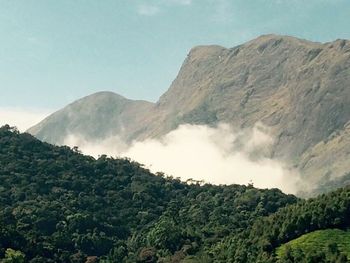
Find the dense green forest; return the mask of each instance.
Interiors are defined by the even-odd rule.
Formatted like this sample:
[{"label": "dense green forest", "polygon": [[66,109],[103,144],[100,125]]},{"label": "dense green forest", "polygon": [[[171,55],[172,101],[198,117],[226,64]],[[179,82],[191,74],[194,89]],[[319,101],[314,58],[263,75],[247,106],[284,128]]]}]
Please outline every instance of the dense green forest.
[{"label": "dense green forest", "polygon": [[[333,228],[346,229],[350,227],[350,187],[346,187],[330,193],[321,195],[316,198],[305,200],[300,200],[295,204],[289,205],[266,217],[257,218],[253,225],[244,231],[237,235],[227,238],[219,244],[217,249],[221,252],[222,262],[274,262],[278,261],[275,251],[279,246],[288,242],[305,234],[318,230]],[[322,255],[322,257],[305,262],[334,262],[332,261],[327,261],[327,255]],[[291,261],[287,261],[281,258],[280,262],[300,262],[299,260]]]},{"label": "dense green forest", "polygon": [[58,147],[43,143],[28,134],[20,134],[14,129],[8,126],[0,128],[0,257],[4,258],[8,248],[25,256],[25,261],[34,262],[85,262],[87,257],[95,262],[97,257],[104,262],[176,262],[192,255],[199,257],[210,257],[206,250],[229,234],[241,232],[259,216],[265,216],[290,203],[295,203],[297,199],[278,190],[258,190],[251,186],[218,186],[181,183],[178,179],[166,178],[161,174],[154,175],[138,164],[124,159],[115,159],[102,156],[97,160],[66,147]]},{"label": "dense green forest", "polygon": [[[123,262],[127,263],[144,262],[202,263],[217,262],[297,262],[293,257],[295,253],[300,255],[288,247],[287,252],[278,258],[275,254],[277,247],[305,234],[321,229],[334,228],[347,228],[350,223],[350,189],[346,188],[308,200],[301,200],[292,195],[287,195],[276,189],[256,189],[252,185],[244,186],[240,185],[218,186],[196,183],[188,184],[162,174],[153,174],[139,164],[126,159],[116,159],[103,156],[97,159],[81,154],[77,148],[59,147],[44,143],[25,133],[21,134],[14,128],[6,126],[0,128],[0,257],[3,262],[90,262]],[[319,261],[304,261],[307,262],[326,262],[330,258],[346,262],[346,258],[334,244],[329,244],[330,249],[318,257]]]}]

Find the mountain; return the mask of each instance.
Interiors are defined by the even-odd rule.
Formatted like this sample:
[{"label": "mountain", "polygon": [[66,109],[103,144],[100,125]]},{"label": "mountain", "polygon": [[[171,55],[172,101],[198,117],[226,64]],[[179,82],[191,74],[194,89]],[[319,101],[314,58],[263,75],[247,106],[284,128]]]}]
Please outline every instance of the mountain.
[{"label": "mountain", "polygon": [[350,119],[350,90],[349,86],[350,74],[350,41],[338,41],[327,44],[314,43],[294,38],[271,35],[267,35],[232,49],[226,49],[215,46],[194,48],[188,56],[178,76],[170,88],[160,99],[158,103],[160,107],[172,112],[172,123],[176,117],[181,122],[209,123],[224,121],[239,127],[251,126],[260,121],[273,128],[275,134],[278,139],[274,152],[277,156],[298,156],[311,146],[327,138],[335,131],[343,128]]},{"label": "mountain", "polygon": [[[153,174],[136,163],[123,159],[115,159],[102,156],[97,159],[83,155],[65,146],[60,147],[41,142],[28,134],[21,134],[9,126],[0,127],[0,262],[58,263],[117,262],[123,263],[188,262],[201,263],[213,261],[208,249],[229,235],[243,231],[257,218],[276,212],[279,208],[297,202],[297,197],[282,193],[279,189],[263,190],[248,186],[235,185],[227,186],[202,185],[198,183],[188,184],[175,179]],[[201,260],[206,256],[209,260]]]},{"label": "mountain", "polygon": [[[122,133],[119,126],[125,127],[122,136],[126,141],[159,137],[167,133],[183,123],[205,124],[214,125],[220,122],[226,122],[239,129],[253,127],[258,121],[269,127],[276,141],[268,154],[272,157],[280,159],[299,169],[306,179],[316,183],[331,178],[338,178],[350,171],[350,145],[349,141],[350,101],[350,40],[338,40],[328,43],[318,43],[287,36],[265,35],[232,49],[218,46],[199,46],[192,49],[183,64],[178,75],[166,93],[154,104],[145,104],[142,112],[136,102],[133,113],[139,116],[123,115],[114,116],[116,112],[110,113],[115,117],[100,119],[99,111],[95,111],[97,123],[91,129],[101,129],[99,133],[89,133],[82,127],[76,125],[85,118],[77,113],[74,119],[64,114],[66,120],[62,122],[62,115],[66,109],[56,113],[28,131],[38,138],[54,143],[61,142],[53,136],[55,128],[66,122],[77,128],[73,131],[88,137],[99,138],[109,135]],[[67,135],[70,131],[66,129],[61,136]],[[98,104],[103,108],[108,106]],[[71,104],[71,108],[78,102]]]},{"label": "mountain", "polygon": [[67,135],[72,134],[77,134],[82,135],[87,139],[103,139],[115,134],[122,135],[128,131],[137,129],[137,125],[142,124],[143,120],[143,116],[148,114],[153,107],[153,103],[142,101],[136,101],[127,99],[112,92],[100,92],[80,99],[60,110],[54,113],[37,125],[29,129],[29,132],[33,134],[45,141],[57,144],[63,144]]}]

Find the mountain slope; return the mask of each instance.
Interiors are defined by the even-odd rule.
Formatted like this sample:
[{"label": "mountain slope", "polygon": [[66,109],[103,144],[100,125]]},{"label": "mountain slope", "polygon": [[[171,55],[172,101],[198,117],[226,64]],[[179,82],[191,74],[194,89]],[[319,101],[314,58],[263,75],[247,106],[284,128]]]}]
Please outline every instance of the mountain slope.
[{"label": "mountain slope", "polygon": [[266,35],[233,49],[227,49],[216,47],[198,47],[193,49],[186,60],[178,76],[168,91],[160,98],[158,105],[170,112],[171,121],[186,122],[208,123],[224,121],[239,127],[251,126],[260,121],[273,128],[275,135],[278,139],[275,146],[274,155],[292,157],[300,156],[307,148],[325,139],[336,130],[343,128],[350,118],[350,41],[337,41],[327,44],[314,43],[289,37]]},{"label": "mountain slope", "polygon": [[[317,230],[324,230],[318,240],[324,240],[324,233],[330,233],[331,249],[327,254],[318,253],[312,262],[323,263],[335,255],[342,262],[347,262],[340,252],[348,252],[341,246],[347,245],[348,233],[330,229],[346,230],[350,228],[350,188],[346,187],[330,193],[306,200],[287,195],[276,189],[268,190],[257,189],[251,186],[220,186],[193,184],[189,185],[176,180],[158,175],[153,175],[138,164],[122,159],[115,159],[102,156],[97,159],[83,155],[66,147],[58,147],[41,142],[28,134],[20,134],[9,126],[0,127],[0,247],[0,259],[14,257],[21,258],[20,262],[43,263],[52,262],[82,262],[168,263],[172,262],[217,263],[234,262],[238,263],[263,262],[278,262],[275,252],[280,246],[307,234],[313,241]],[[303,261],[299,260],[287,261],[283,254],[279,262],[307,262],[308,257],[302,257]],[[305,255],[310,252],[298,250],[298,255]],[[320,243],[317,247],[325,247]]]},{"label": "mountain slope", "polygon": [[[297,166],[310,182],[317,182],[329,177],[341,177],[345,171],[350,171],[350,164],[347,160],[350,156],[349,146],[341,143],[333,143],[331,148],[321,144],[326,141],[341,141],[342,134],[348,134],[345,127],[350,118],[350,42],[346,40],[339,40],[329,43],[322,44],[285,36],[265,35],[239,46],[229,49],[218,46],[200,46],[192,49],[184,62],[178,75],[168,90],[155,105],[149,105],[146,110],[140,113],[142,122],[128,114],[125,140],[154,138],[161,136],[176,128],[179,124],[189,123],[215,125],[219,122],[227,122],[237,129],[251,127],[259,121],[270,127],[275,142],[269,156],[287,161],[292,166]],[[49,117],[45,123],[41,123],[29,131],[40,139],[48,140],[51,135],[51,124],[61,122]],[[109,128],[107,121],[99,128],[115,134],[120,133],[120,129]],[[324,163],[330,164],[338,169],[321,169]],[[81,129],[80,133],[84,135],[85,131]],[[93,136],[102,137],[97,133]],[[49,142],[59,142],[50,139]]]},{"label": "mountain slope", "polygon": [[293,258],[295,262],[301,263],[304,259],[307,263],[306,258],[310,263],[312,256],[316,262],[315,256],[322,257],[322,256],[327,258],[329,262],[348,262],[348,259],[350,259],[350,231],[345,231],[337,229],[328,229],[326,230],[320,230],[309,233],[304,235],[281,246],[276,250],[277,257],[279,258],[279,261],[283,262],[288,258]]},{"label": "mountain slope", "polygon": [[350,122],[346,123],[343,129],[338,129],[327,138],[326,139],[311,147],[305,151],[301,157],[299,166],[302,170],[305,177],[311,179],[313,174],[323,175],[322,178],[313,178],[315,179],[325,181],[333,180],[336,181],[341,178],[334,178],[334,175],[342,175],[344,179],[345,177],[350,171],[349,167],[350,151]]},{"label": "mountain slope", "polygon": [[[249,186],[232,185],[222,186],[187,184],[174,179],[152,174],[138,164],[127,160],[109,158],[102,156],[98,159],[83,155],[66,147],[58,147],[41,142],[28,134],[20,134],[8,126],[0,127],[0,262],[6,251],[10,254],[25,255],[25,262],[38,263],[98,262],[96,257],[112,262],[158,262],[178,262],[186,257],[199,257],[195,262],[207,262],[200,259],[201,253],[207,254],[206,249],[230,234],[241,232],[257,218],[274,213],[279,208],[296,202],[297,198],[291,195],[286,195],[277,189],[262,190]],[[8,262],[24,262],[22,261],[4,261]]]},{"label": "mountain slope", "polygon": [[131,130],[135,130],[137,125],[141,123],[145,116],[149,112],[153,105],[152,103],[144,101],[135,101],[127,99],[117,94],[110,92],[99,92],[76,101],[61,110],[56,112],[48,117],[37,125],[29,129],[28,132],[35,135],[39,138],[45,141],[56,144],[60,144],[64,143],[64,139],[70,134],[80,135],[88,139],[103,139],[115,134],[122,135],[127,131]]},{"label": "mountain slope", "polygon": [[[350,214],[350,187],[345,187],[336,191],[306,200],[302,200],[296,203],[280,209],[275,213],[269,216],[257,219],[252,226],[237,235],[233,235],[227,238],[217,245],[216,250],[216,257],[222,259],[216,262],[242,262],[249,263],[262,262],[317,262],[322,263],[339,261],[327,261],[329,255],[318,255],[318,260],[315,258],[302,257],[302,260],[298,259],[293,260],[282,257],[280,261],[278,261],[275,253],[277,248],[308,233],[315,233],[314,231],[320,230],[335,229],[348,230],[350,226],[349,218]],[[345,243],[342,235],[329,236],[330,245],[342,246]],[[344,250],[349,251],[345,248]]]}]

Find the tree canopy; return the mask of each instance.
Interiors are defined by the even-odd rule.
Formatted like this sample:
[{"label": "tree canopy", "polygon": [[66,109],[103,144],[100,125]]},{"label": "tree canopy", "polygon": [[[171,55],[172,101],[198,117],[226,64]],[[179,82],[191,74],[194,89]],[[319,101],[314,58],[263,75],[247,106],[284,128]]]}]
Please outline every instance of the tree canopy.
[{"label": "tree canopy", "polygon": [[[276,189],[257,189],[250,185],[213,185],[196,182],[186,183],[160,173],[153,174],[141,165],[130,160],[110,158],[104,155],[97,159],[81,154],[77,148],[59,147],[44,143],[25,133],[21,135],[16,129],[4,125],[0,130],[0,256],[3,262],[29,262],[33,263],[48,262],[90,262],[123,262],[127,263],[144,262],[178,262],[189,263],[202,262],[276,262],[275,248],[302,235],[320,229],[326,229],[331,227],[344,228],[349,227],[350,205],[350,189],[346,188],[308,200],[299,199],[292,195],[287,195]],[[288,258],[295,252],[285,253]]]}]

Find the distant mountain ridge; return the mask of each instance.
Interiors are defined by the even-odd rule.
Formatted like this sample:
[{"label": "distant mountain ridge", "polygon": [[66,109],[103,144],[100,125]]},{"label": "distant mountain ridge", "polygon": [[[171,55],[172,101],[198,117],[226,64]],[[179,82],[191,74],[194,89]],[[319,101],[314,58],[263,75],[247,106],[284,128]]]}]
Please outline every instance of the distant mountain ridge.
[{"label": "distant mountain ridge", "polygon": [[[249,128],[259,121],[270,127],[276,140],[271,152],[271,157],[282,159],[299,168],[307,179],[315,182],[328,178],[339,177],[350,171],[350,143],[348,132],[350,117],[350,40],[338,40],[328,43],[317,43],[288,36],[264,35],[237,47],[231,48],[216,46],[200,46],[192,49],[183,64],[178,75],[166,93],[161,96],[156,104],[139,101],[131,101],[111,93],[101,98],[100,93],[82,99],[55,113],[42,122],[30,129],[29,132],[39,138],[52,143],[61,143],[64,136],[71,132],[75,132],[90,138],[99,139],[114,134],[118,134],[127,141],[160,137],[184,123],[215,125],[220,122],[226,122],[238,128]],[[83,123],[90,121],[89,125]]]},{"label": "distant mountain ridge", "polygon": [[57,144],[63,144],[66,136],[71,133],[84,135],[85,139],[90,139],[105,138],[114,134],[118,134],[122,135],[125,131],[135,129],[135,125],[143,121],[141,114],[146,113],[153,107],[153,103],[142,101],[138,101],[130,100],[112,92],[99,92],[88,96],[87,96],[72,103],[63,109],[56,112],[35,126],[29,129],[29,132],[35,135],[45,141]]}]

